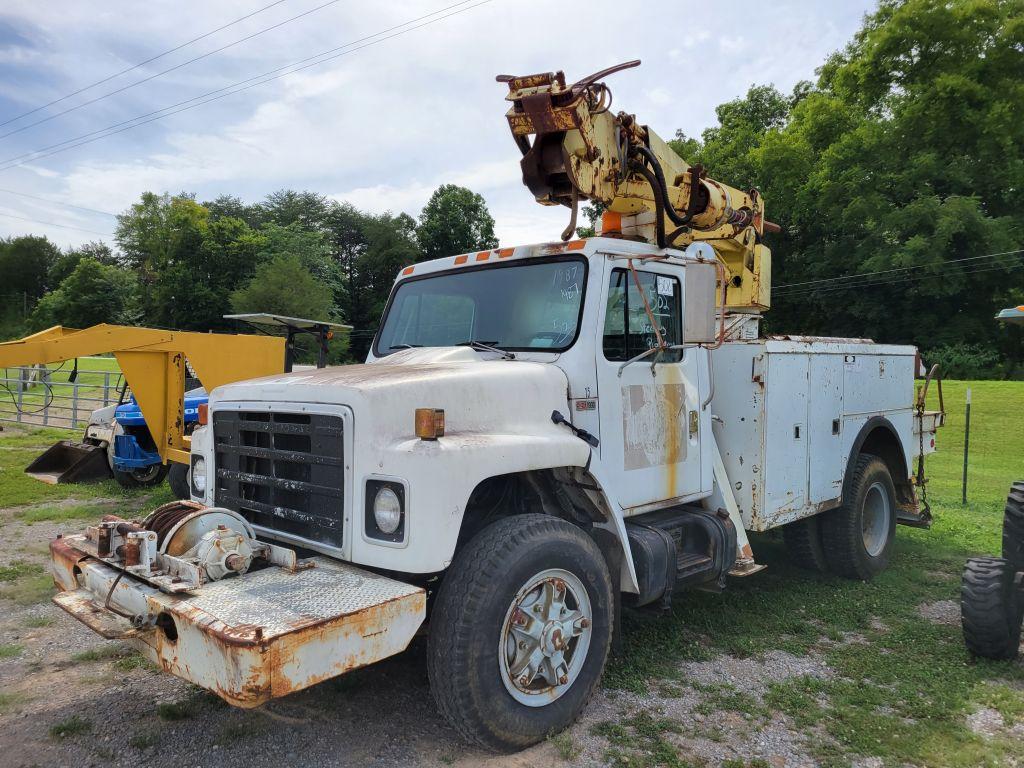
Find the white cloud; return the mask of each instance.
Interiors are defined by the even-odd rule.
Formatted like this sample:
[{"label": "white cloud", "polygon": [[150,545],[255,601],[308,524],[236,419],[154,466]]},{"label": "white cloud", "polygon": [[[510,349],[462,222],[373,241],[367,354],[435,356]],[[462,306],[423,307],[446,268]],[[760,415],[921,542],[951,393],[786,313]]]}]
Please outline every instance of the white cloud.
[{"label": "white cloud", "polygon": [[[644,66],[610,77],[616,108],[633,112],[667,138],[678,128],[693,136],[714,122],[714,106],[743,94],[752,82],[773,82],[785,91],[847,41],[874,0],[837,4],[793,0],[784,7],[743,0],[727,5],[687,5],[683,16],[677,3],[659,0],[634,16],[622,16],[612,0],[564,2],[496,0],[424,28],[216,102],[0,174],[0,186],[100,209],[123,210],[144,191],[195,191],[201,200],[229,192],[254,201],[281,187],[316,190],[372,211],[400,210],[415,214],[438,185],[457,182],[486,197],[503,244],[554,239],[568,221],[568,210],[539,207],[520,183],[519,155],[505,123],[504,87],[494,82],[496,72],[527,73],[563,69],[570,79],[631,58],[644,58]],[[30,66],[0,58],[0,121],[93,81],[252,10],[248,1],[148,0],[144,14],[132,0],[62,4],[7,0],[3,11],[34,59]],[[0,142],[0,157],[10,157],[153,110],[360,38],[447,5],[447,0],[417,0],[400,4],[338,4],[169,75]],[[106,86],[112,88],[296,14],[296,8],[282,5]],[[9,206],[28,217],[107,230],[111,222],[56,207],[33,208],[19,203]],[[757,45],[730,29],[738,17],[763,40],[788,40],[786,48]],[[75,231],[47,231],[63,244],[82,242]],[[33,229],[0,220],[0,235]],[[691,76],[698,63],[711,74]],[[566,39],[587,41],[585,45],[565,45]]]}]

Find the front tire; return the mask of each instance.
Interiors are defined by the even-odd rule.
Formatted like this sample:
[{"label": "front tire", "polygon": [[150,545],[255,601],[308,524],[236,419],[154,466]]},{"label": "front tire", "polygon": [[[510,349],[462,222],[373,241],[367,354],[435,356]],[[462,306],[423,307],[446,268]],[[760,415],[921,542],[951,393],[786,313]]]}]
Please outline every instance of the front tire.
[{"label": "front tire", "polygon": [[434,698],[445,719],[467,740],[493,750],[509,751],[525,748],[570,725],[579,715],[600,682],[610,649],[614,606],[611,577],[601,551],[583,530],[565,521],[536,513],[502,519],[479,532],[459,553],[444,578],[432,612],[428,648],[428,673]]},{"label": "front tire", "polygon": [[191,494],[189,472],[189,466],[181,463],[174,463],[169,469],[167,476],[168,485],[175,497],[180,500],[190,500]]},{"label": "front tire", "polygon": [[132,470],[128,472],[124,472],[114,469],[113,474],[116,481],[124,488],[128,490],[136,490],[142,488],[148,488],[157,486],[163,481],[170,468],[165,464],[155,464],[147,467]]},{"label": "front tire", "polygon": [[891,557],[897,517],[895,489],[888,467],[880,458],[869,454],[863,454],[858,457],[844,490],[844,502],[842,506],[823,515],[822,522],[822,539],[829,568],[835,573],[850,579],[869,580],[888,567]]}]

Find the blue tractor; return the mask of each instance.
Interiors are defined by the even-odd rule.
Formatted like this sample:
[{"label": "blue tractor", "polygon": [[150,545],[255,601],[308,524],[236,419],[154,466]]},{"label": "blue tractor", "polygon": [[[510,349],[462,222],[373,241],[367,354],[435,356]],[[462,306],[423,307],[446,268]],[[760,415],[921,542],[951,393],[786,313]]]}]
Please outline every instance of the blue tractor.
[{"label": "blue tractor", "polygon": [[[120,485],[126,488],[157,486],[166,476],[172,490],[178,498],[188,499],[189,495],[187,474],[189,468],[183,464],[162,462],[139,406],[134,397],[130,396],[127,401],[117,406],[114,412],[111,448],[108,458],[113,475]],[[184,402],[185,431],[188,435],[198,424],[200,405],[208,402],[208,395],[203,388],[199,387],[186,392]]]}]

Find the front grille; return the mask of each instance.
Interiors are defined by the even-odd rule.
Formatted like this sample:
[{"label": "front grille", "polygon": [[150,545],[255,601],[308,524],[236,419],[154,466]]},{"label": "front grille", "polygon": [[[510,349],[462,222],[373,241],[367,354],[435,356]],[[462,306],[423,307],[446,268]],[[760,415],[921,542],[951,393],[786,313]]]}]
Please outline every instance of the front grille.
[{"label": "front grille", "polygon": [[218,411],[213,414],[216,478],[214,504],[238,511],[252,524],[339,548],[343,540],[344,475],[343,452],[343,422],[341,417],[332,415],[246,411]]}]

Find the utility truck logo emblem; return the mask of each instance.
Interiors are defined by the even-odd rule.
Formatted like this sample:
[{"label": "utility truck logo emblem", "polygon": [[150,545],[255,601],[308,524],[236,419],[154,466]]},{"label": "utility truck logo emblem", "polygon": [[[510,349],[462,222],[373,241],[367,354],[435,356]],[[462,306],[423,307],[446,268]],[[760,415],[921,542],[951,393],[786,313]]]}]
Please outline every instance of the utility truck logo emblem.
[{"label": "utility truck logo emblem", "polygon": [[624,470],[632,470],[679,463],[686,457],[686,440],[681,437],[683,410],[685,405],[684,386],[681,382],[669,384],[631,385],[622,386]]},{"label": "utility truck logo emblem", "polygon": [[575,400],[575,411],[592,411],[596,410],[596,400],[592,399]]}]

